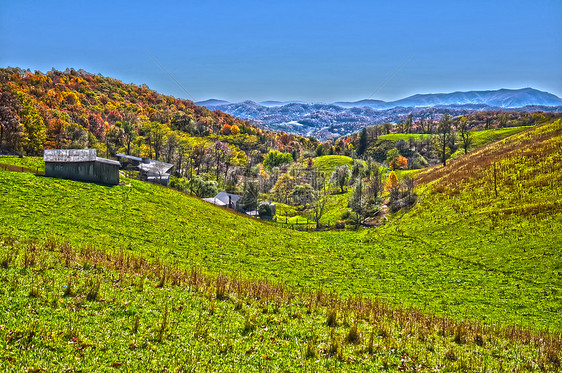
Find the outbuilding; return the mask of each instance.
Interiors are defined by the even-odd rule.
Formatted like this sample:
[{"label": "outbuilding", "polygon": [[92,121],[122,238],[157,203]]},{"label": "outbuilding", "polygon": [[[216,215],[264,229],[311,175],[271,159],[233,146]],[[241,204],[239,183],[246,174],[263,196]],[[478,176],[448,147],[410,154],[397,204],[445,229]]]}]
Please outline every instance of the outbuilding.
[{"label": "outbuilding", "polygon": [[158,161],[147,158],[142,158],[118,153],[117,156],[121,161],[123,169],[129,169],[131,168],[139,170],[139,179],[146,181],[167,186],[169,183],[169,179],[171,175],[173,164]]},{"label": "outbuilding", "polygon": [[44,151],[45,171],[46,176],[73,180],[98,183],[113,185],[119,184],[119,174],[120,162],[103,158],[97,157],[96,149],[47,149]]}]

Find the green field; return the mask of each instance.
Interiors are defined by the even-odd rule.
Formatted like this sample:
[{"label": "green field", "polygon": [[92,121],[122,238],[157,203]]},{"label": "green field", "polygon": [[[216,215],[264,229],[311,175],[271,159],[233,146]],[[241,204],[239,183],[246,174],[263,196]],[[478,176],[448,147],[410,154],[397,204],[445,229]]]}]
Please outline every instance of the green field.
[{"label": "green field", "polygon": [[[518,133],[531,127],[525,126],[519,126],[517,127],[511,127],[505,128],[476,131],[471,132],[472,139],[472,143],[469,149],[469,151],[486,145]],[[456,152],[451,155],[452,158],[457,158],[464,154],[464,150],[461,145]]]},{"label": "green field", "polygon": [[334,171],[336,167],[346,164],[351,168],[353,162],[353,158],[347,156],[339,155],[325,155],[327,156],[322,156],[314,158],[314,163],[313,167],[317,169],[325,172],[327,177],[329,178],[330,174]]},{"label": "green field", "polygon": [[42,157],[25,157],[21,158],[12,156],[0,156],[0,165],[10,165],[14,166],[23,167],[27,169],[32,172],[45,172],[45,164],[43,161]]},{"label": "green field", "polygon": [[[559,206],[559,191],[554,184],[542,184],[544,165],[526,164],[517,167],[535,171],[526,182],[538,184],[528,193],[523,193],[524,185],[496,200],[487,188],[483,191],[472,186],[484,182],[477,178],[466,187],[471,192],[465,197],[426,192],[412,212],[377,230],[311,233],[287,230],[231,213],[173,190],[127,179],[126,185],[109,187],[11,172],[1,172],[0,192],[5,201],[0,208],[0,235],[43,240],[54,238],[82,247],[86,245],[141,254],[149,258],[160,258],[183,268],[202,267],[215,273],[242,274],[249,278],[265,278],[294,287],[309,289],[325,288],[342,295],[376,297],[392,304],[407,304],[436,313],[496,323],[523,325],[535,328],[562,329],[560,266],[561,221],[559,212],[541,216],[511,214],[503,216],[489,207],[492,202],[499,208],[511,202],[520,207],[525,200],[532,206],[548,196],[545,206]],[[505,183],[513,175],[504,170]],[[557,160],[554,152],[551,161]]]},{"label": "green field", "polygon": [[[122,185],[110,187],[0,170],[0,234],[9,244],[2,244],[2,294],[7,305],[0,321],[4,359],[1,364],[12,364],[17,352],[31,345],[40,346],[36,353],[29,350],[17,367],[82,367],[95,362],[110,367],[115,356],[126,356],[125,367],[158,357],[153,369],[202,363],[201,369],[219,369],[239,363],[256,370],[277,369],[299,370],[311,366],[301,351],[312,343],[315,354],[329,358],[321,361],[323,369],[385,369],[384,361],[396,370],[399,366],[398,355],[417,356],[425,368],[463,370],[482,357],[488,370],[503,370],[511,366],[523,370],[540,369],[540,358],[552,369],[559,354],[562,316],[562,125],[559,121],[526,130],[452,161],[446,166],[418,174],[420,201],[411,211],[393,216],[391,222],[379,228],[355,231],[309,232],[294,231],[232,213],[173,190],[128,179]],[[380,341],[379,346],[391,346],[386,357],[361,354],[369,346],[367,337],[374,325],[366,318],[357,325],[364,337],[361,345],[347,344],[342,359],[335,359],[324,351],[332,341],[331,329],[324,326],[329,306],[320,303],[317,311],[308,311],[305,299],[318,289],[343,299],[360,297],[404,310],[412,307],[428,317],[441,316],[489,330],[498,348],[485,351],[473,343],[450,343],[456,337],[446,333],[444,340],[437,339],[438,329],[412,331],[420,343],[409,342],[395,316],[386,319],[384,328],[396,333],[391,342]],[[238,308],[236,294],[228,297],[232,301],[216,302],[210,315],[214,279],[204,291],[188,286],[158,288],[159,276],[147,270],[146,297],[137,298],[134,290],[139,274],[126,275],[123,287],[111,285],[120,275],[93,261],[63,269],[52,251],[40,249],[36,255],[24,251],[28,241],[70,243],[78,253],[90,247],[115,256],[132,255],[163,263],[175,271],[203,270],[213,278],[219,274],[250,281],[263,280],[303,295],[304,303],[283,303],[268,322],[263,300]],[[496,329],[515,327],[555,333],[553,354],[516,344],[519,337],[502,340]],[[84,295],[99,278],[104,302],[98,301],[75,308],[76,298],[53,301],[71,276]],[[85,356],[68,353],[65,322],[74,319],[83,345],[104,346],[104,340],[116,341],[109,347],[82,350]],[[155,341],[165,302],[178,305],[171,314],[169,342]],[[209,333],[201,340],[194,337],[196,320],[205,320]],[[335,332],[341,345],[355,316],[350,310],[347,323]],[[6,259],[13,250],[9,241],[19,240],[17,265]],[[133,335],[130,330],[136,315],[141,315],[143,332]],[[232,346],[223,354],[219,336],[232,336]],[[62,360],[60,366],[47,365],[52,358],[67,355],[75,360]],[[247,318],[257,333],[243,335]],[[288,320],[296,312],[304,317],[297,325]],[[439,348],[429,354],[424,337]],[[25,257],[41,259],[25,267]],[[180,359],[176,347],[190,358]],[[30,296],[35,285],[41,296]],[[55,312],[52,320],[45,321],[48,312]],[[455,359],[445,357],[452,348]],[[143,347],[128,349],[130,342]],[[100,325],[116,325],[107,331]]]},{"label": "green field", "polygon": [[44,246],[0,242],[1,269],[0,274],[0,346],[0,368],[4,371],[250,371],[378,371],[419,370],[438,371],[556,369],[558,362],[557,345],[543,335],[531,335],[517,329],[503,330],[425,316],[415,311],[391,309],[379,303],[359,300],[344,301],[320,292],[308,295],[295,293],[266,282],[249,282],[221,277],[214,279],[199,272],[186,272],[121,254],[111,255],[91,249],[75,250],[69,246],[49,242]]}]

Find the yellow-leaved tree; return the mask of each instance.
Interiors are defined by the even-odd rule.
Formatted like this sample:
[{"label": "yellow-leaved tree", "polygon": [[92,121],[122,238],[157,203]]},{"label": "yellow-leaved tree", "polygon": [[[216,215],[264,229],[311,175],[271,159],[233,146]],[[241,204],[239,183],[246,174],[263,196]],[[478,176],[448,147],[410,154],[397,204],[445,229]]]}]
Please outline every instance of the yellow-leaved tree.
[{"label": "yellow-leaved tree", "polygon": [[232,135],[238,135],[240,132],[240,128],[235,124],[231,126],[230,131]]},{"label": "yellow-leaved tree", "polygon": [[391,197],[397,194],[399,190],[399,183],[398,178],[395,172],[393,171],[392,171],[389,176],[385,185],[385,192],[386,192],[390,193]]}]

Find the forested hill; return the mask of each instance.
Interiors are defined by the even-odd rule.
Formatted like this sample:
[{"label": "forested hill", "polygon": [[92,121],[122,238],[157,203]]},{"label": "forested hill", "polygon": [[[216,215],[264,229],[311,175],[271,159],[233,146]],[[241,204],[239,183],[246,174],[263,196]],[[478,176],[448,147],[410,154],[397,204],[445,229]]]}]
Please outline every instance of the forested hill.
[{"label": "forested hill", "polygon": [[97,148],[100,153],[110,156],[120,152],[157,158],[174,158],[170,151],[175,152],[178,146],[191,146],[195,143],[224,141],[242,153],[241,158],[250,157],[250,151],[254,151],[256,157],[272,148],[282,148],[289,151],[300,151],[303,147],[316,145],[304,138],[292,137],[281,142],[277,140],[284,134],[260,129],[245,121],[219,111],[211,111],[190,101],[160,94],[144,85],[127,84],[115,79],[68,68],[65,72],[54,70],[44,73],[14,68],[0,68],[0,151],[33,154],[40,153],[43,148]]}]

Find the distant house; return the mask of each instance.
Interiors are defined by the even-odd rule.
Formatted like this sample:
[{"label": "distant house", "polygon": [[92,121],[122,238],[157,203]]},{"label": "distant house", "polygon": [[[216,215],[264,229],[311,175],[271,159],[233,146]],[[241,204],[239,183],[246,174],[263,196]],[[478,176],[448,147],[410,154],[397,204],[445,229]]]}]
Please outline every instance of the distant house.
[{"label": "distant house", "polygon": [[171,171],[174,166],[168,163],[157,161],[147,158],[143,158],[122,154],[117,154],[124,168],[130,166],[139,170],[141,180],[164,185],[168,185],[171,174]]},{"label": "distant house", "polygon": [[51,177],[115,185],[119,184],[119,174],[120,162],[98,157],[95,149],[47,149],[44,151],[45,171],[45,175]]},{"label": "distant house", "polygon": [[237,205],[238,201],[241,197],[240,195],[224,192],[219,192],[215,197],[207,198],[202,199],[206,201],[215,204],[215,205],[227,207],[233,209],[237,209]]}]

